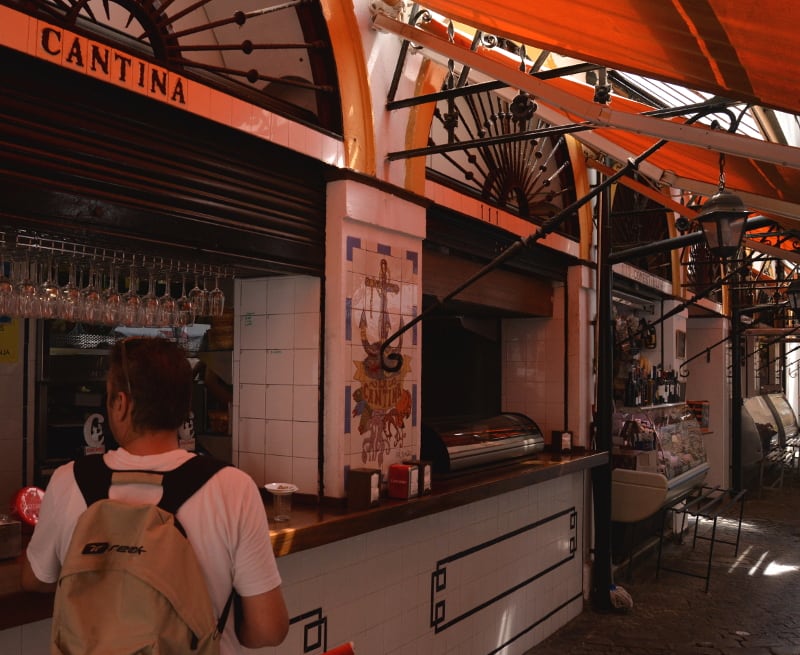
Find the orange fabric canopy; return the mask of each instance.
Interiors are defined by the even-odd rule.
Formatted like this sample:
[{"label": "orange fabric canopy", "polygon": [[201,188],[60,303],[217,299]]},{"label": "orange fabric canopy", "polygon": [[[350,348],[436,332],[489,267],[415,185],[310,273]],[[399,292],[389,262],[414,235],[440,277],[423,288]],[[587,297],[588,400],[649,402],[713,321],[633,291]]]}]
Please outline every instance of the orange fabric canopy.
[{"label": "orange fabric canopy", "polygon": [[794,113],[800,112],[800,51],[796,28],[800,22],[800,3],[783,0],[552,0],[532,3],[515,0],[426,0],[425,6],[448,17],[488,32],[585,61],[632,72],[727,97]]},{"label": "orange fabric canopy", "polygon": [[[668,16],[674,30],[679,30],[674,17],[685,13],[675,10],[681,3],[670,4],[667,12],[662,1],[644,2],[622,1],[612,10],[595,8],[595,0],[570,3],[560,0],[526,9],[512,6],[511,0],[498,0],[491,8],[481,0],[468,7],[458,6],[448,0],[427,0],[426,5],[449,17],[481,29],[539,45],[589,61],[614,65],[624,70],[634,70],[637,64],[651,63],[649,69],[638,71],[654,77],[668,78],[658,67],[668,65],[673,81],[689,86],[699,86],[688,76],[681,78],[677,64],[666,55],[678,47],[670,40],[666,45],[654,43],[653,38],[668,38],[668,27],[649,27],[650,22]],[[800,228],[800,169],[751,158],[728,154],[725,163],[726,187],[742,195],[743,199],[753,210],[776,218],[787,227]],[[706,196],[714,192],[719,178],[719,153],[712,149],[672,141],[649,157],[647,162],[675,177],[674,187],[696,190],[701,186]],[[654,136],[624,129],[598,127],[590,132],[577,132],[575,138],[589,142],[594,134],[623,153],[621,159],[642,154],[659,139]],[[566,78],[549,79],[546,84],[587,103],[592,103],[594,88]],[[518,69],[518,62],[480,47],[472,53],[503,64],[509,73],[494,71],[498,78],[508,82]],[[799,95],[786,94],[770,85],[787,74],[782,70],[776,80],[764,72],[747,75],[763,83],[761,93],[775,93],[785,101]],[[626,114],[638,115],[652,108],[615,95],[610,107]],[[694,43],[694,56],[686,56],[698,69],[704,39],[686,36],[690,29],[684,22],[682,41],[684,50]],[[444,26],[434,21],[420,27],[443,41],[447,40]],[[471,51],[469,39],[457,33],[450,42],[464,53]],[[564,119],[559,123],[582,122],[582,117],[555,107]],[[800,59],[793,49],[786,56],[789,71]],[[565,11],[553,24],[547,22],[555,6]],[[707,9],[706,22],[714,14],[709,3],[693,2]],[[708,74],[705,81],[706,90],[715,84],[716,75]],[[766,0],[763,4],[767,16],[777,0]],[[744,91],[728,92],[733,99],[740,100]],[[753,3],[743,0],[732,5],[745,8]],[[768,30],[764,29],[759,40],[770,41]],[[644,23],[632,28],[633,14]],[[600,25],[602,29],[588,31],[585,25]],[[616,36],[601,39],[597,35],[611,32]],[[567,25],[572,25],[574,32],[567,40]],[[787,12],[800,14],[799,9],[789,8]],[[704,54],[706,64],[715,61]],[[764,67],[769,56],[762,53]],[[696,124],[694,129],[709,129]],[[608,23],[612,18],[622,23]],[[473,60],[475,68],[483,68]]]}]

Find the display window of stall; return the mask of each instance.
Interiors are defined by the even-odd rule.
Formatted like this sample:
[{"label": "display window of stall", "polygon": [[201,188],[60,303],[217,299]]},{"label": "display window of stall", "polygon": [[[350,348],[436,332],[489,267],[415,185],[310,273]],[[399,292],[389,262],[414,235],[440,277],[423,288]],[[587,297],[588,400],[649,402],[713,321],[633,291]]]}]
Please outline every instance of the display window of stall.
[{"label": "display window of stall", "polygon": [[677,372],[661,364],[658,346],[658,332],[652,323],[654,319],[653,305],[643,301],[639,304],[627,301],[614,303],[612,314],[614,325],[614,399],[617,407],[638,407],[683,401],[685,389],[678,377]]},{"label": "display window of stall", "polygon": [[[118,339],[141,336],[166,338],[179,343],[184,349],[194,374],[193,406],[177,435],[180,447],[193,451],[206,449],[205,440],[222,437],[223,444],[214,442],[212,450],[218,457],[230,459],[231,447],[229,412],[232,398],[233,307],[225,307],[225,298],[232,299],[232,279],[212,279],[205,283],[198,274],[199,289],[208,298],[216,288],[216,305],[202,304],[198,295],[193,306],[180,300],[189,297],[189,286],[182,275],[145,274],[142,286],[129,271],[118,279],[109,276],[116,268],[87,260],[76,266],[67,266],[69,273],[62,281],[57,268],[53,269],[54,287],[60,288],[60,300],[46,315],[41,305],[24,318],[35,319],[36,349],[35,398],[34,478],[36,485],[45,486],[56,467],[81,455],[104,452],[116,446],[106,415],[106,376],[111,348]],[[112,294],[100,294],[94,302],[86,291],[93,287],[128,290],[115,299]],[[96,279],[73,276],[72,271],[85,265],[86,271],[105,271]],[[74,298],[83,308],[69,307],[66,292],[73,281],[79,292]],[[122,306],[128,302],[134,309],[129,315]],[[147,304],[152,301],[153,318],[149,316]],[[18,302],[13,311],[20,311]]]}]

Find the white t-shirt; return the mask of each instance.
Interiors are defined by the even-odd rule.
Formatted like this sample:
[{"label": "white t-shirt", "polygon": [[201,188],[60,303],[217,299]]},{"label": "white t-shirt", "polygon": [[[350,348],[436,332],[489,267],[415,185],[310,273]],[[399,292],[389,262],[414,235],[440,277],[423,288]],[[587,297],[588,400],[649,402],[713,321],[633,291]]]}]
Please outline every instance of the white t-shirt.
[{"label": "white t-shirt", "polygon": [[[272,549],[266,514],[257,486],[249,476],[235,467],[226,467],[215,475],[178,510],[177,517],[184,528],[206,577],[215,614],[219,617],[230,593],[231,583],[241,596],[251,596],[269,591],[282,584]],[[27,550],[27,555],[36,578],[44,582],[56,582],[78,518],[87,507],[74,478],[72,461],[58,468],[52,476],[43,499],[39,520]],[[157,455],[135,456],[121,448],[104,454],[105,463],[113,470],[171,471],[195,454],[180,449]],[[113,499],[156,503],[160,497],[160,489],[147,485],[126,485],[113,485],[109,495]],[[221,654],[228,655],[244,652],[234,633],[232,611],[222,637]]]}]

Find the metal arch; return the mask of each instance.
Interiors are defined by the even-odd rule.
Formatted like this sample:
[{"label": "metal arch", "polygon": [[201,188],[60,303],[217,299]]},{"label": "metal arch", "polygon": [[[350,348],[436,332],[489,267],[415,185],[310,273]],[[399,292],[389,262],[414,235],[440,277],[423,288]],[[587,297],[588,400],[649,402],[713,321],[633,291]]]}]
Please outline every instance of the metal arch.
[{"label": "metal arch", "polygon": [[[246,11],[232,9],[223,19],[209,20],[203,8],[215,0],[198,0],[181,9],[176,7],[173,0],[104,0],[102,14],[86,0],[25,0],[21,3],[5,0],[0,3],[29,12],[92,38],[98,38],[98,27],[106,31],[105,38],[117,48],[142,56],[142,51],[136,53],[137,44],[161,66],[186,75],[196,72],[204,82],[215,84],[227,93],[267,107],[288,105],[297,111],[301,120],[315,122],[309,116],[314,113],[291,101],[274,97],[267,89],[272,84],[315,92],[317,101],[316,116],[324,127],[338,132],[341,128],[341,110],[333,58],[324,54],[332,50],[329,39],[314,38],[317,24],[324,25],[324,20],[301,10],[305,6],[319,5],[313,0],[288,0],[272,6]],[[309,34],[302,42],[257,42],[247,38],[235,43],[221,43],[213,31],[228,25],[243,27],[251,21],[282,11],[295,11],[304,33]],[[309,81],[286,70],[279,76],[266,74],[264,62],[249,61],[255,52],[304,50],[307,54]],[[202,54],[212,51],[219,53],[234,52],[247,55],[247,66],[213,65],[202,60]],[[127,13],[127,21],[121,29],[112,24],[112,5]],[[206,43],[184,43],[184,36],[207,35]],[[227,9],[228,0],[216,0]],[[118,35],[129,37],[128,43]]]}]

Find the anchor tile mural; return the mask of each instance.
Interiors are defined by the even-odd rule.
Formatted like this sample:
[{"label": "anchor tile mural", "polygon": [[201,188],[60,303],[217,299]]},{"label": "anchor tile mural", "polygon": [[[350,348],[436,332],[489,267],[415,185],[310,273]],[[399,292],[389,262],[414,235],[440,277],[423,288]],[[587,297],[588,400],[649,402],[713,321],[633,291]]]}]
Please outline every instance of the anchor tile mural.
[{"label": "anchor tile mural", "polygon": [[401,369],[387,372],[381,365],[380,345],[389,337],[394,334],[417,314],[418,253],[405,250],[401,256],[393,256],[392,248],[378,244],[373,252],[359,249],[360,242],[348,239],[348,256],[352,255],[353,269],[351,297],[346,300],[348,325],[347,335],[352,344],[354,372],[346,401],[347,405],[346,432],[352,432],[351,464],[381,466],[410,457],[415,451],[416,437],[412,435],[412,428],[416,426],[417,383],[415,377],[417,338],[416,326],[394,339],[384,353],[403,354]]}]

